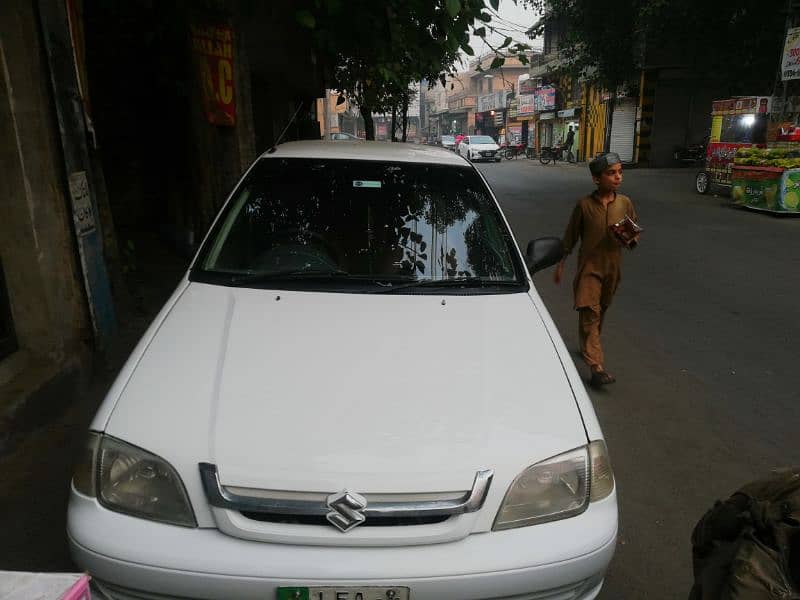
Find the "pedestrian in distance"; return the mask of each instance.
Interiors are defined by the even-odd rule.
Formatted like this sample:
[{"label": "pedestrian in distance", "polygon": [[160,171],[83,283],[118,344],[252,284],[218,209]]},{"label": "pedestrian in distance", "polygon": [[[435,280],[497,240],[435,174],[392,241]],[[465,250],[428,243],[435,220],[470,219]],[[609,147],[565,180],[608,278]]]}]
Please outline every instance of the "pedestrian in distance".
[{"label": "pedestrian in distance", "polygon": [[[629,197],[617,192],[623,180],[621,159],[617,153],[604,153],[590,161],[589,168],[596,190],[578,201],[573,211],[562,241],[564,254],[555,271],[554,280],[557,285],[561,283],[567,258],[580,239],[577,271],[574,281],[574,308],[578,311],[580,347],[582,358],[589,367],[591,374],[590,385],[597,386],[613,383],[615,379],[605,368],[605,361],[600,339],[604,319],[620,281],[620,267],[623,247],[634,248],[638,243],[640,229],[636,223],[638,219],[633,204]],[[625,236],[618,236],[619,223],[631,223],[632,232]]]},{"label": "pedestrian in distance", "polygon": [[573,129],[573,126],[569,126],[564,147],[566,154],[566,160],[569,162],[574,162],[574,155],[572,152],[572,148],[574,144],[575,133]]}]

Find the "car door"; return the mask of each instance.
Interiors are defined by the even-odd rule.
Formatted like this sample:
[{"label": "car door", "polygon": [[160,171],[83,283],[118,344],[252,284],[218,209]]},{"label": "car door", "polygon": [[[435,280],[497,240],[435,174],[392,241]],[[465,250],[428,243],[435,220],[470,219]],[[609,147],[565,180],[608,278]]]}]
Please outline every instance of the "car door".
[{"label": "car door", "polygon": [[466,157],[469,157],[469,137],[464,137],[459,145],[459,154]]}]

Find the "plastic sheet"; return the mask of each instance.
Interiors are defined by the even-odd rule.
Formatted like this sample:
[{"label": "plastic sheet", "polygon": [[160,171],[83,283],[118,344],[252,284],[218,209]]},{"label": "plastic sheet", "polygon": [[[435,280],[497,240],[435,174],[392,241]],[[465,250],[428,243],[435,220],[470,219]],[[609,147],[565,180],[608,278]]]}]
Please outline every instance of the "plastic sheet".
[{"label": "plastic sheet", "polygon": [[91,600],[91,594],[89,588],[89,576],[81,573],[36,573],[12,571],[0,571],[0,600]]}]

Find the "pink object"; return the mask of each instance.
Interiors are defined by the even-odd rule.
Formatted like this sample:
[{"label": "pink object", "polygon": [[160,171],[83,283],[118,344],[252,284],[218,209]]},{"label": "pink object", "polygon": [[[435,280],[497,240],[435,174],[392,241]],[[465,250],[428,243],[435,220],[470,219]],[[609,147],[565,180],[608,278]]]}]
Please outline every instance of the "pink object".
[{"label": "pink object", "polygon": [[0,600],[92,600],[89,586],[90,576],[84,573],[44,573],[0,570]]},{"label": "pink object", "polygon": [[61,598],[61,600],[91,600],[91,594],[89,586],[90,577],[84,574],[69,588]]}]

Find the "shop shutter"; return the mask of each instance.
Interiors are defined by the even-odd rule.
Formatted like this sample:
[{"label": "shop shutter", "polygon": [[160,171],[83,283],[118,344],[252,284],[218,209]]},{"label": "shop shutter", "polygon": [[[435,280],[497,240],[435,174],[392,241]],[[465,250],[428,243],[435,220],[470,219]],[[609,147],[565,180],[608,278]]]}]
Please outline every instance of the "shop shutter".
[{"label": "shop shutter", "polygon": [[635,120],[636,112],[635,100],[631,99],[618,99],[616,103],[613,115],[610,147],[610,151],[618,154],[623,162],[632,162],[633,158],[634,150]]}]

